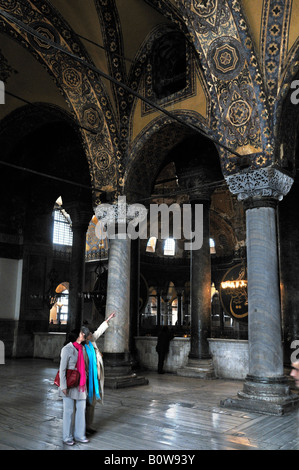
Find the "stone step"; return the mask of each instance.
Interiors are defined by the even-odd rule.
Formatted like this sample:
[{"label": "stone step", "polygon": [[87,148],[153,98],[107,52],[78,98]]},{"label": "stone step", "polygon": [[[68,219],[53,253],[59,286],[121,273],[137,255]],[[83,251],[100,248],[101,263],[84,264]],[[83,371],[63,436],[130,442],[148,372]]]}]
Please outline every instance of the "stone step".
[{"label": "stone step", "polygon": [[177,375],[180,376],[193,378],[210,379],[214,379],[216,378],[214,372],[210,371],[199,370],[195,368],[187,367],[176,370],[177,371]]},{"label": "stone step", "polygon": [[105,387],[113,389],[132,387],[142,385],[146,385],[150,382],[146,378],[142,376],[138,376],[134,373],[125,376],[105,377]]},{"label": "stone step", "polygon": [[187,377],[207,379],[212,379],[216,378],[215,375],[212,360],[208,359],[207,360],[195,359],[189,359],[186,366],[177,370],[177,375]]},{"label": "stone step", "polygon": [[214,368],[213,364],[211,360],[203,360],[193,359],[189,359],[187,365],[185,366],[189,367],[196,368],[204,370],[214,370]]}]

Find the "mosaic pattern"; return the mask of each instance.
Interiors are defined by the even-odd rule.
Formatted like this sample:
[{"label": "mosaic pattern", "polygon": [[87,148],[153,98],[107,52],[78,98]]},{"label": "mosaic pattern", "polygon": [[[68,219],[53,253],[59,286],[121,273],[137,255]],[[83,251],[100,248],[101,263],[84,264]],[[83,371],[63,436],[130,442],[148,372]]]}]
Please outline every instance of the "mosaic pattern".
[{"label": "mosaic pattern", "polygon": [[[116,5],[115,0],[96,0],[95,3],[99,19],[101,26],[101,30],[105,48],[109,52],[107,56],[109,67],[109,74],[117,81],[127,84],[128,80],[123,49],[123,40],[120,27],[119,28],[120,21]],[[117,109],[117,115],[116,122],[110,128],[112,139],[112,143],[115,150],[115,162],[117,174],[117,183],[115,187],[115,197],[123,192],[124,178],[124,167],[123,163],[128,147],[128,125],[131,108],[133,101],[133,95],[122,87],[110,82],[112,88],[115,102]]]},{"label": "mosaic pattern", "polygon": [[268,100],[270,106],[274,105],[278,91],[280,78],[282,74],[287,53],[289,26],[291,8],[292,4],[292,0],[264,0],[263,5],[263,10],[261,34],[261,62],[263,65],[263,74],[265,78],[267,88],[269,93]]},{"label": "mosaic pattern", "polygon": [[240,52],[241,46],[240,42],[233,38],[228,37],[224,37],[215,39],[211,44],[209,48],[207,56],[209,65],[214,76],[222,80],[231,80],[238,76],[244,66],[244,58]]},{"label": "mosaic pattern", "polygon": [[[60,52],[41,40],[21,30],[13,23],[9,23],[1,18],[0,28],[14,38],[19,40],[25,47],[29,49],[38,60],[47,67],[49,73],[54,79],[56,84],[62,91],[79,125],[91,131],[82,130],[86,153],[89,164],[92,184],[96,194],[97,188],[116,186],[117,178],[114,155],[116,149],[112,144],[111,129],[114,118],[111,112],[112,108],[100,79],[72,58]],[[55,10],[46,1],[27,1],[23,3],[15,1],[0,0],[0,8],[13,15],[50,40],[56,42],[72,53],[77,54],[87,62],[92,63],[91,59],[69,27]]]},{"label": "mosaic pattern", "polygon": [[[265,107],[260,98],[262,84],[254,83],[249,66],[249,54],[252,50],[248,41],[247,32],[240,33],[235,16],[232,13],[234,9],[238,9],[238,15],[241,15],[238,2],[226,2],[219,0],[213,9],[207,10],[203,18],[199,12],[198,2],[186,0],[181,3],[177,2],[184,15],[188,20],[189,29],[193,29],[197,47],[201,54],[201,58],[206,60],[207,65],[212,75],[212,79],[207,83],[216,90],[216,103],[215,110],[219,126],[218,138],[220,142],[235,151],[246,147],[248,153],[253,155],[251,163],[255,166],[260,166],[260,161],[255,159],[255,155],[262,151],[263,147],[269,144],[267,134],[261,132],[262,123],[258,116]],[[239,171],[238,164],[238,158],[220,149],[223,174],[229,174]],[[207,17],[214,26],[209,29],[207,25]],[[271,155],[264,164],[269,164]],[[201,2],[203,6],[211,3]],[[204,34],[198,25],[202,25]],[[231,3],[230,8],[227,3]]]},{"label": "mosaic pattern", "polygon": [[[193,95],[195,60],[199,60],[205,81],[208,105],[208,118],[205,122],[200,115],[186,110],[177,112],[184,120],[202,128],[213,138],[239,154],[249,154],[251,168],[257,169],[266,167],[274,163],[286,165],[277,155],[275,144],[278,134],[277,121],[282,112],[282,99],[286,97],[289,82],[299,68],[298,43],[294,45],[293,50],[287,56],[287,44],[292,0],[264,0],[263,5],[260,43],[262,68],[256,55],[247,23],[239,0],[178,0],[175,5],[165,0],[144,0],[173,24],[163,29],[156,28],[138,53],[127,74],[123,55],[124,47],[116,0],[95,0],[108,62],[110,75],[118,81],[126,84],[134,91],[142,89],[146,96],[153,98],[151,94],[149,60],[152,44],[161,34],[176,28],[184,33],[196,52],[197,58],[188,53],[188,85],[182,93],[177,93],[162,104],[176,103]],[[162,156],[171,146],[168,136],[171,121],[164,116],[154,120],[139,134],[137,142],[131,142],[132,136],[131,120],[136,104],[134,95],[116,84],[111,84],[116,108],[115,112],[99,76],[40,39],[27,34],[12,23],[0,19],[0,28],[12,37],[20,42],[45,66],[70,105],[77,122],[85,128],[82,132],[94,190],[95,202],[99,202],[99,189],[113,191],[116,196],[125,190],[127,177],[134,171],[139,172],[136,164],[141,165],[140,172],[148,174],[150,187],[153,175],[162,161]],[[91,63],[91,59],[78,38],[55,9],[45,0],[30,0],[23,2],[16,0],[0,0],[0,8],[20,19],[46,38],[59,44],[69,51]],[[240,157],[219,148],[220,160],[224,176],[240,172]],[[143,103],[141,112],[151,114],[151,108]],[[174,131],[172,145],[179,139]],[[172,126],[176,131],[177,127],[172,120]],[[187,129],[180,137],[188,134]],[[156,134],[160,139],[152,138]]]},{"label": "mosaic pattern", "polygon": [[98,224],[98,220],[96,216],[93,216],[88,228],[86,238],[86,258],[89,260],[96,260],[101,259],[107,256],[108,248],[108,240],[103,231],[102,227],[96,228]]},{"label": "mosaic pattern", "polygon": [[[242,9],[242,3],[238,0],[185,0],[176,2],[177,8],[181,13],[200,59],[209,89],[212,110],[211,131],[218,131],[217,136],[220,142],[235,150],[240,150],[251,155],[250,160],[252,168],[262,168],[275,162],[282,163],[276,154],[280,152],[275,146],[277,131],[274,126],[281,111],[281,100],[286,97],[286,90],[290,81],[290,77],[294,77],[294,68],[299,68],[299,53],[293,54],[286,60],[287,45],[291,10],[291,0],[265,0],[263,5],[262,26],[261,30],[262,70],[254,50],[251,36]],[[232,174],[239,171],[239,158],[219,148],[220,158],[224,175]],[[146,0],[150,4],[155,6],[159,11],[163,11],[163,2],[156,0]],[[295,133],[290,131],[293,141]],[[171,13],[164,11],[171,19]],[[290,67],[293,71],[288,73]],[[277,97],[278,92],[282,95]]]},{"label": "mosaic pattern", "polygon": [[[35,21],[30,23],[30,27],[40,34],[45,37],[52,42],[60,43],[59,35],[54,27],[48,24],[43,21]],[[53,55],[55,52],[55,48],[47,43],[38,38],[28,34],[28,41],[35,50],[44,54],[49,54]]]}]

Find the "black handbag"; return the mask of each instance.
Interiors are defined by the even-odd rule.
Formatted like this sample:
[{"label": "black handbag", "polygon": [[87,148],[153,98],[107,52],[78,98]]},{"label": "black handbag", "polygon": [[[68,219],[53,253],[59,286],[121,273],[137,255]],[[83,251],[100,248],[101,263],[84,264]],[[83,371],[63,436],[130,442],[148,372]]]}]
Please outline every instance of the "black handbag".
[{"label": "black handbag", "polygon": [[[67,383],[67,389],[76,387],[79,385],[80,375],[79,371],[77,370],[67,369],[66,373]],[[60,382],[59,369],[58,371],[55,378],[54,383],[56,386],[60,387]]]}]

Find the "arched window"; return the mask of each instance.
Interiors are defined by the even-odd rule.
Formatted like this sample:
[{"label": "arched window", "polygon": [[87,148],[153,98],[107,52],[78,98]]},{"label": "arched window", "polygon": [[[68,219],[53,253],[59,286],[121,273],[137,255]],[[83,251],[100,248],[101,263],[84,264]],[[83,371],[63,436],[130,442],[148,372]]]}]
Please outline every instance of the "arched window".
[{"label": "arched window", "polygon": [[210,250],[210,254],[216,254],[216,250],[215,241],[213,238],[210,238],[209,241]]},{"label": "arched window", "polygon": [[175,243],[174,239],[170,238],[169,238],[165,240],[164,247],[164,255],[169,256],[174,256],[175,252]]},{"label": "arched window", "polygon": [[184,35],[179,32],[169,32],[155,41],[153,45],[152,61],[153,79],[153,90],[158,99],[161,99],[169,96],[185,88],[186,86],[186,41]]},{"label": "arched window", "polygon": [[67,324],[68,317],[69,303],[69,283],[65,281],[57,286],[55,290],[55,302],[52,307],[50,311],[50,319],[49,317],[50,324],[54,325]]},{"label": "arched window", "polygon": [[66,324],[68,319],[68,313],[69,295],[69,291],[65,289],[57,299],[57,303],[59,319],[59,323]]},{"label": "arched window", "polygon": [[53,243],[55,244],[72,246],[73,240],[73,235],[71,225],[71,219],[68,213],[64,210],[62,206],[62,202],[61,198],[58,198],[55,205],[53,213],[54,222],[53,229]]},{"label": "arched window", "polygon": [[156,237],[150,237],[147,243],[146,251],[148,252],[152,252],[154,253],[155,251],[157,239]]}]

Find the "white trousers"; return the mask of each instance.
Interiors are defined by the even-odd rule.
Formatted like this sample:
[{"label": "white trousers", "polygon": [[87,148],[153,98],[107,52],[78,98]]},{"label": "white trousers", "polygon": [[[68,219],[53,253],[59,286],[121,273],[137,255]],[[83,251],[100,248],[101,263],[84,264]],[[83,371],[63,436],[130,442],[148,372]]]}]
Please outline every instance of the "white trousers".
[{"label": "white trousers", "polygon": [[86,399],[76,400],[69,397],[63,397],[63,441],[67,441],[75,439],[81,440],[86,438],[85,433],[85,426],[86,428],[85,419],[85,415]]}]

